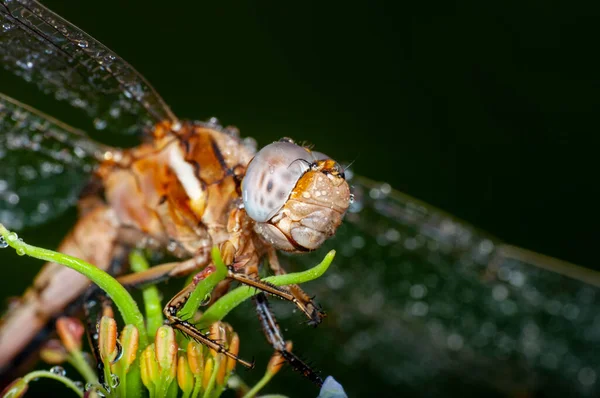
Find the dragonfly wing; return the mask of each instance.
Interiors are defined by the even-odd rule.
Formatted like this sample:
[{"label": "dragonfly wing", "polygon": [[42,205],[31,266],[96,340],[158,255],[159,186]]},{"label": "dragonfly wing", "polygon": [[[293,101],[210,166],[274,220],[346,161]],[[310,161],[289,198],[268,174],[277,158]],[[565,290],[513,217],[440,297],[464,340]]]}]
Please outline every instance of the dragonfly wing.
[{"label": "dragonfly wing", "polygon": [[0,173],[0,222],[9,228],[19,229],[23,227],[39,224],[59,215],[76,202],[79,192],[89,178],[89,173],[96,163],[96,159],[104,152],[103,147],[92,142],[83,133],[10,98],[0,93]]},{"label": "dragonfly wing", "polygon": [[150,85],[135,69],[109,49],[78,28],[33,0],[0,0],[0,59],[5,69],[36,85],[43,92],[83,110],[94,119],[94,128],[119,134],[140,132],[163,120],[176,121],[175,117],[162,99]]},{"label": "dragonfly wing", "polygon": [[[600,390],[595,376],[600,375],[600,358],[591,347],[600,341],[600,294],[597,273],[504,244],[497,239],[439,210],[394,190],[388,185],[357,177],[351,181],[356,199],[339,230],[323,250],[336,249],[337,255],[331,271],[309,288],[330,315],[322,325],[335,329],[334,340],[314,343],[321,349],[356,370],[348,373],[365,375],[362,385],[391,384],[427,395],[448,396],[448,384],[454,382],[512,395],[518,392],[573,392],[595,396]],[[316,264],[325,251],[318,250],[314,255],[285,257],[294,270],[294,263],[303,263],[303,267]]]}]

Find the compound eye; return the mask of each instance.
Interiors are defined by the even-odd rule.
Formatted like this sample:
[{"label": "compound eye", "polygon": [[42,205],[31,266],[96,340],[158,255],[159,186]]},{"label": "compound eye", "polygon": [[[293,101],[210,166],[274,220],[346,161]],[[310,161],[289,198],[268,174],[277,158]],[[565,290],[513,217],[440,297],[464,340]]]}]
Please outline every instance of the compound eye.
[{"label": "compound eye", "polygon": [[250,162],[247,168],[246,174],[242,182],[242,197],[247,214],[254,220],[258,222],[266,222],[279,212],[288,199],[290,194],[303,174],[307,171],[314,160],[310,152],[304,148],[288,141],[279,141],[266,146],[260,150]]}]

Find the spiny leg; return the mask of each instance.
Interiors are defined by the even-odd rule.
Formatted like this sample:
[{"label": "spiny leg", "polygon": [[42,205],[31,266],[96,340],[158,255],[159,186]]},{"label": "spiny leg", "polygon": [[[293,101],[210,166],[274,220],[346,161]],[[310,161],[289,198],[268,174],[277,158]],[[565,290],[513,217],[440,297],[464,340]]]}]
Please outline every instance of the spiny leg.
[{"label": "spiny leg", "polygon": [[191,283],[178,293],[168,302],[163,311],[164,314],[171,326],[200,343],[219,353],[221,353],[249,368],[254,368],[254,363],[243,360],[234,354],[230,352],[218,342],[208,337],[204,334],[193,324],[181,318],[177,315],[179,311],[185,304],[195,289],[200,278],[195,277],[193,283]]},{"label": "spiny leg", "polygon": [[[225,241],[221,247],[221,252],[224,263],[229,264],[227,278],[233,280],[269,294],[294,303],[310,319],[309,323],[314,325],[318,324],[325,315],[297,285],[292,285],[293,289],[297,288],[301,294],[296,295],[292,289],[291,293],[288,287],[279,287],[267,282],[261,281],[252,276],[257,273],[256,267],[252,272],[252,267],[248,267],[248,263],[241,266],[234,266],[236,260],[235,255],[236,251],[234,245],[229,241]],[[246,273],[236,271],[236,270],[242,268]],[[285,273],[281,268],[277,262],[277,266],[282,272],[280,273]],[[278,261],[276,255],[274,254],[274,261]],[[272,252],[275,253],[273,248]]]},{"label": "spiny leg", "polygon": [[[295,299],[296,304],[309,318],[308,324],[316,327],[322,320],[327,314],[315,303],[313,299],[304,292],[299,286],[294,284],[286,286]],[[268,253],[268,259],[270,267],[276,275],[281,275],[286,274],[286,272],[281,265],[277,256],[277,252],[272,248]]]},{"label": "spiny leg", "polygon": [[[122,285],[130,287],[142,287],[150,284],[154,284],[172,278],[186,275],[208,264],[210,261],[208,249],[187,260],[163,264],[154,266],[145,271],[126,275],[119,277],[118,280]],[[231,266],[228,269],[227,278],[231,279],[278,297],[293,302],[301,311],[305,313],[310,320],[310,324],[318,324],[325,315],[317,307],[308,296],[295,285],[292,286],[293,289],[298,289],[302,294],[294,294],[285,288],[276,286],[253,278],[243,273],[235,271],[235,267]],[[226,240],[221,247],[221,253],[225,264],[234,264],[235,249],[232,243]]]},{"label": "spiny leg", "polygon": [[258,290],[294,303],[300,310],[306,314],[309,319],[311,324],[315,322],[319,323],[323,315],[315,313],[314,309],[306,306],[304,302],[297,299],[293,293],[284,288],[273,285],[266,282],[251,278],[245,274],[234,271],[232,267],[229,267],[227,277]]},{"label": "spiny leg", "polygon": [[176,262],[162,264],[153,266],[147,270],[140,272],[125,275],[117,278],[122,285],[130,287],[143,287],[147,285],[155,284],[169,279],[175,277],[179,277],[187,275],[200,268],[208,264],[210,260],[208,254],[203,252],[187,260]]},{"label": "spiny leg", "polygon": [[[186,286],[171,299],[163,309],[163,313],[171,326],[200,343],[239,362],[246,367],[253,368],[254,364],[243,360],[226,350],[222,345],[206,336],[197,328],[191,323],[181,318],[177,314],[185,304],[197,286],[198,282],[214,270],[214,266],[208,265],[199,273],[194,278],[193,282]],[[184,261],[164,264],[151,267],[149,270],[123,276],[117,279],[121,284],[131,287],[142,287],[150,284],[154,284],[172,277],[183,276],[209,263],[209,258],[204,252],[192,258]]]},{"label": "spiny leg", "polygon": [[291,352],[286,350],[286,343],[281,333],[281,331],[274,316],[269,307],[267,298],[265,294],[261,292],[254,296],[258,317],[267,340],[273,347],[292,367],[296,371],[301,373],[318,386],[322,387],[323,381],[320,376],[303,361]]}]

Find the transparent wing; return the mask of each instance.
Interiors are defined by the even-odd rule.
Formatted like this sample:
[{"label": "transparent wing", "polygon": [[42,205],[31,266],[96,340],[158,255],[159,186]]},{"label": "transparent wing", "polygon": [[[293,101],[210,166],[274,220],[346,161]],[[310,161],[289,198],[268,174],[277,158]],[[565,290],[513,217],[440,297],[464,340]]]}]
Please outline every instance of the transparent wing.
[{"label": "transparent wing", "polygon": [[0,59],[4,68],[27,81],[33,83],[42,91],[81,109],[94,119],[94,128],[119,133],[137,133],[162,120],[177,121],[162,99],[150,85],[136,70],[110,50],[87,34],[35,1],[31,0],[0,0]]},{"label": "transparent wing", "polygon": [[104,149],[91,141],[81,132],[63,124],[0,93],[0,222],[11,228],[17,229],[42,223],[49,219],[57,216],[76,202],[79,193],[88,178],[86,178]]},{"label": "transparent wing", "polygon": [[[310,352],[328,353],[319,358],[332,356],[352,369],[348,373],[365,377],[362,383],[353,380],[352,385],[365,385],[364,394],[369,394],[369,387],[381,383],[398,386],[398,391],[417,391],[419,395],[447,396],[470,385],[474,391],[485,391],[514,396],[519,393],[542,392],[544,396],[566,394],[595,396],[599,394],[600,357],[593,348],[600,342],[600,297],[598,273],[509,246],[438,210],[391,189],[389,185],[376,183],[360,177],[351,180],[356,198],[343,225],[324,250],[334,248],[338,251],[333,266],[323,278],[307,288],[330,315],[321,326],[336,329],[323,334],[325,339],[315,340]],[[292,267],[301,261],[305,266],[314,265],[325,252],[321,250],[313,255],[286,257]]]}]

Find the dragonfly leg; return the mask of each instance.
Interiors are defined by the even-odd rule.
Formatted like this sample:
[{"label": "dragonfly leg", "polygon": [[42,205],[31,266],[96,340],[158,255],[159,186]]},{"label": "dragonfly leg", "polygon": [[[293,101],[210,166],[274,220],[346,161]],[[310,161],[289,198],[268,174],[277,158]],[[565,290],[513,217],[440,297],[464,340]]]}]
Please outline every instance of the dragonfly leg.
[{"label": "dragonfly leg", "polygon": [[228,357],[231,358],[249,368],[254,368],[254,362],[248,362],[240,358],[226,349],[223,345],[207,336],[203,333],[193,324],[179,317],[178,313],[183,307],[195,289],[197,284],[196,277],[195,280],[178,293],[168,302],[163,311],[170,325],[196,341],[214,350],[218,353],[222,353]]},{"label": "dragonfly leg", "polygon": [[309,324],[315,326],[319,324],[325,315],[325,313],[313,303],[312,299],[305,294],[297,285],[286,286],[286,288],[276,286],[253,278],[243,273],[235,272],[233,267],[229,267],[227,278],[229,278],[256,289],[269,294],[294,303],[309,319]]},{"label": "dragonfly leg", "polygon": [[[195,278],[193,282],[176,294],[165,306],[163,312],[170,325],[196,341],[220,353],[222,353],[249,368],[253,368],[254,364],[241,359],[230,352],[218,342],[208,337],[204,334],[193,324],[179,317],[178,313],[183,307],[196,287],[197,284],[200,279]],[[164,264],[155,266],[145,271],[128,275],[118,278],[119,282],[124,285],[138,287],[159,282],[173,277],[185,275],[209,263],[208,251],[200,255],[184,261]]]},{"label": "dragonfly leg", "polygon": [[197,255],[187,260],[176,262],[162,264],[154,266],[145,271],[125,275],[117,278],[122,285],[132,287],[140,287],[161,282],[174,277],[178,277],[187,275],[200,268],[208,264],[210,260],[209,250],[204,250]]},{"label": "dragonfly leg", "polygon": [[323,381],[316,371],[294,354],[286,349],[286,343],[282,335],[281,330],[272,312],[269,307],[267,298],[265,294],[261,292],[254,296],[254,300],[256,305],[257,314],[265,336],[267,340],[272,346],[290,365],[296,371],[301,373],[318,386],[322,387]]},{"label": "dragonfly leg", "polygon": [[[322,320],[327,315],[321,308],[306,292],[297,285],[288,285],[286,287],[294,297],[296,305],[307,315],[309,319],[308,324],[316,327]],[[284,275],[286,272],[279,262],[276,251],[273,249],[268,252],[268,258],[270,267],[276,275]]]}]

